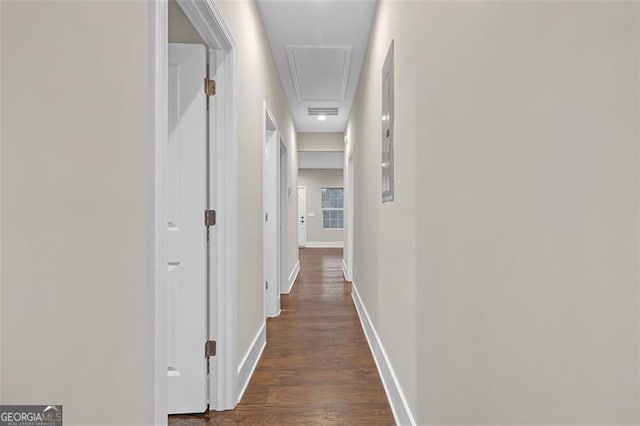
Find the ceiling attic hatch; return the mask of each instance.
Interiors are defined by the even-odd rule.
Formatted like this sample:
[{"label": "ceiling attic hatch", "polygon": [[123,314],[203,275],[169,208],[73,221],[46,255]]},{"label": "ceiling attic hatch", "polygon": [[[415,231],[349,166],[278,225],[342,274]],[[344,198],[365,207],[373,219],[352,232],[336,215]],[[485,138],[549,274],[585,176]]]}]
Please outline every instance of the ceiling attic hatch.
[{"label": "ceiling attic hatch", "polygon": [[[267,35],[278,73],[287,97],[297,132],[344,132],[358,83],[367,47],[371,24],[376,9],[376,0],[340,1],[312,1],[256,0]],[[316,107],[325,108],[338,106],[337,113],[327,111],[314,114],[308,110]]]}]

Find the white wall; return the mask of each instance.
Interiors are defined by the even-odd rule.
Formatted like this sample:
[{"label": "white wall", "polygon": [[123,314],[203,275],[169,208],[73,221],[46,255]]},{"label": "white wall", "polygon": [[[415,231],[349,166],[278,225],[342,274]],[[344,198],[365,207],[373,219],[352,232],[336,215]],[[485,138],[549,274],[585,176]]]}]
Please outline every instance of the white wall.
[{"label": "white wall", "polygon": [[238,145],[238,204],[238,227],[239,231],[238,252],[242,254],[239,261],[238,282],[238,355],[241,362],[264,321],[263,310],[263,218],[262,214],[263,168],[263,101],[265,100],[274,115],[287,148],[288,157],[289,185],[292,189],[288,205],[289,226],[287,235],[289,240],[288,257],[289,271],[293,270],[297,260],[297,152],[296,131],[271,53],[270,48],[255,1],[240,0],[236,1],[223,1],[218,4],[225,20],[236,40],[235,55],[235,102],[238,121],[237,133]]},{"label": "white wall", "polygon": [[[637,2],[380,2],[378,6],[367,57],[347,131],[357,153],[356,180],[356,284],[391,361],[418,424],[639,424],[638,295],[638,186],[640,6]],[[391,39],[395,40],[396,121],[395,146],[395,201],[383,205],[380,200],[380,71]]]},{"label": "white wall", "polygon": [[298,151],[344,151],[344,133],[306,133],[302,132],[298,134]]},{"label": "white wall", "polygon": [[[1,381],[3,374],[3,367],[2,356],[3,352],[2,321],[3,316],[2,303],[2,283],[3,279],[2,256],[3,237],[2,228],[3,221],[2,220],[2,201],[3,197],[2,192],[2,142],[4,133],[2,132],[3,126],[3,121],[2,108],[3,104],[2,89],[2,59],[1,55],[2,49],[3,31],[0,30],[0,404],[3,404],[3,387]],[[2,6],[0,3],[0,24],[2,21]]]},{"label": "white wall", "polygon": [[[335,243],[338,245],[343,245],[343,230],[323,230],[321,191],[322,187],[343,188],[343,175],[342,170],[336,169],[300,169],[298,177],[298,186],[306,186],[306,194],[307,208],[306,223],[307,245],[312,246],[316,243]],[[314,217],[309,215],[314,213]]]},{"label": "white wall", "polygon": [[150,424],[153,418],[152,319],[152,170],[150,141],[148,5],[144,2],[65,2],[50,1],[6,2],[1,3],[2,131],[1,135],[2,235],[1,355],[3,366],[0,379],[3,404],[63,403],[65,424]]},{"label": "white wall", "polygon": [[344,157],[344,151],[298,151],[298,169],[343,169]]}]

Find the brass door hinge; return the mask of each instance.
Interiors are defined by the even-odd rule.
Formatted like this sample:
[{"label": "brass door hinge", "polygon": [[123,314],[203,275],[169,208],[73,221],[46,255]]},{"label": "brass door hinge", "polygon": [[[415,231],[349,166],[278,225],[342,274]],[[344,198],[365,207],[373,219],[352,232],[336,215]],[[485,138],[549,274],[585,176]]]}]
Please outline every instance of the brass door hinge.
[{"label": "brass door hinge", "polygon": [[208,78],[204,78],[204,90],[206,95],[209,96],[214,96],[216,92],[216,85],[215,80],[212,80]]},{"label": "brass door hinge", "polygon": [[208,340],[205,344],[205,358],[207,358],[212,357],[216,355],[216,341],[214,340]]},{"label": "brass door hinge", "polygon": [[214,210],[205,210],[205,226],[210,227],[215,225],[216,223],[216,211]]}]

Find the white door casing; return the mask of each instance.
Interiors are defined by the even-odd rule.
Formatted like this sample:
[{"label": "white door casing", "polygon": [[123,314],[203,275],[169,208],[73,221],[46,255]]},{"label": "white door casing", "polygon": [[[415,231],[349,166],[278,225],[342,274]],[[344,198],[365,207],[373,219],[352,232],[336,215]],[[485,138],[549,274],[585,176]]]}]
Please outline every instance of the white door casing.
[{"label": "white door casing", "polygon": [[349,151],[349,155],[347,160],[348,164],[347,179],[347,197],[346,204],[347,210],[345,216],[347,227],[347,246],[345,249],[347,260],[346,280],[352,282],[354,279],[354,247],[355,243],[354,238],[355,234],[354,230],[355,188],[355,169],[355,148],[351,144]]},{"label": "white door casing", "polygon": [[288,178],[287,149],[282,139],[280,139],[279,178],[279,190],[278,194],[279,202],[279,231],[280,253],[280,294],[288,288],[288,275],[289,273],[287,265],[288,257],[288,203],[290,196],[290,192],[288,184]]},{"label": "white door casing", "polygon": [[306,187],[300,186],[298,189],[298,247],[304,247],[306,243],[306,222],[307,218],[306,197]]},{"label": "white door casing", "polygon": [[[225,410],[234,408],[238,402],[237,349],[237,266],[238,262],[237,243],[238,228],[237,213],[237,135],[235,130],[237,118],[234,105],[235,65],[234,55],[236,42],[214,0],[176,0],[209,49],[217,50],[214,66],[210,70],[216,81],[216,96],[210,98],[211,119],[209,159],[214,171],[210,176],[211,188],[216,188],[215,194],[211,194],[212,206],[218,213],[215,242],[216,246],[226,248],[212,253],[211,265],[216,264],[209,298],[212,308],[210,320],[211,337],[218,341],[217,355],[210,359],[210,409]],[[167,226],[168,110],[168,7],[166,0],[148,1],[149,23],[149,52],[150,58],[148,107],[151,111],[150,162],[154,164],[153,187],[153,235],[149,242],[153,250],[152,295],[149,301],[155,311],[151,342],[154,397],[151,408],[154,416],[153,424],[166,424],[168,411],[168,385],[167,368],[169,355],[168,336],[168,283],[167,263],[168,237]]]},{"label": "white door casing", "polygon": [[169,413],[184,413],[205,412],[207,404],[207,377],[204,346],[207,339],[206,286],[206,229],[203,218],[206,202],[206,101],[202,83],[206,70],[206,50],[203,45],[169,44],[168,57],[168,160],[166,217],[168,221],[168,281],[168,409]]},{"label": "white door casing", "polygon": [[264,308],[266,317],[277,317],[280,312],[280,298],[279,271],[280,267],[279,252],[279,207],[278,203],[280,147],[277,125],[265,105],[265,122],[264,193],[264,211],[265,215],[264,236],[264,262],[265,287]]}]

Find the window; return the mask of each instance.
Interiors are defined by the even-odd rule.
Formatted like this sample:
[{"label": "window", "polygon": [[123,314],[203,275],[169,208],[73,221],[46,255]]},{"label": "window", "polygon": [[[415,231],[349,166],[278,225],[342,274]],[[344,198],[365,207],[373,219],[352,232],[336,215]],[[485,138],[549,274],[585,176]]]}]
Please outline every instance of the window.
[{"label": "window", "polygon": [[343,195],[343,188],[322,188],[322,201],[323,223],[323,229],[343,229],[344,218]]}]

